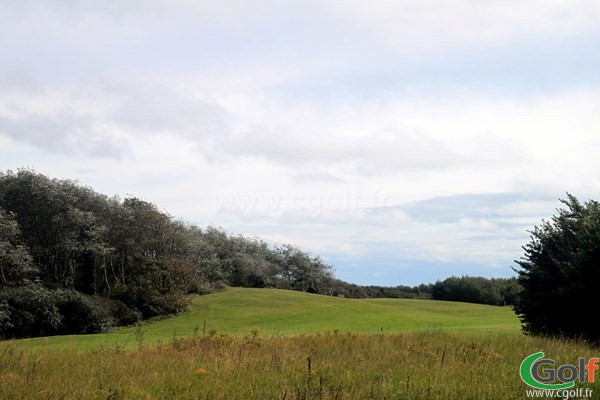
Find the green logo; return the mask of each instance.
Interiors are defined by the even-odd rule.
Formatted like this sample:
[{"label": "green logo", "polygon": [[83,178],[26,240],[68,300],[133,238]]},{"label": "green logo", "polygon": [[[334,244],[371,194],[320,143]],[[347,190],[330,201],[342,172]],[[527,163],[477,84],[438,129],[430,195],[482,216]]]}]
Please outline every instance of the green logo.
[{"label": "green logo", "polygon": [[[555,390],[571,388],[575,385],[575,381],[578,377],[578,372],[575,366],[571,365],[563,365],[556,371],[552,368],[544,368],[540,371],[540,366],[555,366],[555,360],[544,358],[544,352],[538,352],[526,357],[521,364],[520,369],[520,375],[522,380],[528,385],[536,389]],[[553,384],[550,382],[555,382],[556,378],[563,383]],[[568,371],[571,376],[566,376]]]}]

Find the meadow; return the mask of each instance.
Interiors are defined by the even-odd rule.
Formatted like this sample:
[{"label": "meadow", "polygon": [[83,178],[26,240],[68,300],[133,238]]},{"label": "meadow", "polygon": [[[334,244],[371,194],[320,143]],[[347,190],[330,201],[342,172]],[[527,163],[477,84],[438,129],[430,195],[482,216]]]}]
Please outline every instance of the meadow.
[{"label": "meadow", "polygon": [[294,292],[260,289],[231,289],[224,292],[194,298],[190,311],[179,316],[124,329],[105,335],[71,336],[0,342],[0,399],[388,399],[523,399],[526,388],[518,374],[519,365],[527,355],[540,351],[562,363],[575,363],[578,357],[598,356],[600,350],[583,342],[525,336],[519,332],[519,322],[510,308],[421,300],[383,299],[356,300],[335,298]]},{"label": "meadow", "polygon": [[169,341],[176,337],[196,335],[223,334],[235,337],[244,337],[254,328],[259,329],[262,337],[271,337],[332,332],[375,333],[388,333],[427,329],[438,329],[477,333],[519,332],[520,326],[517,318],[510,307],[499,307],[455,302],[403,299],[349,299],[284,290],[268,289],[231,288],[226,291],[203,296],[193,296],[189,311],[178,316],[144,323],[137,327],[122,328],[108,334],[58,336],[21,340],[20,345],[30,347],[92,349],[117,346],[134,347],[141,338],[146,345]]}]

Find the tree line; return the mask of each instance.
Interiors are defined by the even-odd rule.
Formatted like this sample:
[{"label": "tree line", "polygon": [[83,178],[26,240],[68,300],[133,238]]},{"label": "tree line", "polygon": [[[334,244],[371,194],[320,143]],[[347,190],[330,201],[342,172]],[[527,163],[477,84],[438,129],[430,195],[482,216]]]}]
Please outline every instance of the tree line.
[{"label": "tree line", "polygon": [[16,172],[0,172],[0,337],[11,337],[98,332],[116,325],[122,325],[157,316],[178,313],[187,307],[187,293],[206,293],[225,286],[272,287],[333,295],[342,283],[333,277],[331,265],[291,244],[272,246],[259,239],[232,235],[219,228],[209,227],[205,229],[177,220],[151,203],[135,197],[121,199],[100,194],[71,180],[51,179],[34,171],[23,169]]},{"label": "tree line", "polygon": [[522,288],[516,278],[490,278],[465,276],[459,277],[452,276],[442,281],[438,281],[431,287],[431,295],[432,299],[475,303],[500,306],[517,304],[519,294]]},{"label": "tree line", "polygon": [[335,278],[332,267],[321,258],[290,244],[272,245],[258,238],[230,234],[220,228],[210,226],[203,228],[178,220],[152,203],[136,197],[122,199],[101,194],[72,180],[53,179],[29,169],[0,172],[0,338],[100,332],[115,326],[131,324],[143,319],[179,313],[187,308],[190,293],[205,294],[230,286],[286,289],[351,298],[385,297],[390,298],[435,298],[464,301],[487,302],[489,297],[455,296],[449,280],[441,291],[439,282],[434,285],[384,287],[355,285]]},{"label": "tree line", "polygon": [[343,297],[428,297],[427,290],[402,286],[395,287],[359,286],[335,279],[331,266],[322,259],[290,244],[270,245],[258,238],[230,234],[218,227],[201,228],[176,219],[150,202],[134,197],[122,199],[101,194],[72,180],[53,179],[31,170],[23,169],[16,171],[0,172],[0,338],[100,332],[115,326],[131,324],[143,319],[179,313],[187,308],[189,293],[206,294],[230,286],[287,289]]}]

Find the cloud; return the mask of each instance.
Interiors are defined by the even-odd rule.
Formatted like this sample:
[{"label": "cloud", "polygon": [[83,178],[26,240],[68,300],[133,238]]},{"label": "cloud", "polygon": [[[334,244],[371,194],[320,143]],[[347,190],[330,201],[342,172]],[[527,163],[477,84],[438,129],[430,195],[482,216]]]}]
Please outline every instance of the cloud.
[{"label": "cloud", "polygon": [[40,84],[36,78],[31,73],[31,72],[24,68],[7,68],[4,72],[0,72],[0,87],[3,91],[10,92],[20,92],[39,93],[41,89]]},{"label": "cloud", "polygon": [[[247,232],[275,241],[282,239],[281,232],[286,231],[285,238],[301,245],[314,252],[338,259],[344,255],[347,264],[357,262],[367,268],[369,260],[378,259],[399,260],[414,266],[434,262],[451,264],[460,263],[471,265],[479,265],[484,269],[499,266],[506,268],[522,253],[521,247],[528,239],[528,230],[553,214],[555,208],[560,205],[558,199],[551,200],[543,195],[526,195],[514,193],[460,195],[428,199],[412,203],[370,208],[355,207],[355,198],[349,202],[350,206],[335,207],[325,201],[320,202],[305,198],[300,202],[289,199],[270,199],[268,211],[260,200],[252,204],[256,207],[232,207],[222,210],[227,225],[233,229],[244,226]],[[336,206],[343,202],[337,199]]]},{"label": "cloud", "polygon": [[16,141],[55,153],[76,153],[100,157],[120,159],[132,152],[131,143],[152,136],[170,136],[184,138],[189,146],[197,146],[197,152],[210,156],[209,143],[229,132],[227,111],[217,104],[186,92],[180,92],[151,80],[128,82],[116,80],[106,80],[92,87],[74,87],[66,85],[57,90],[31,91],[18,87],[0,96],[0,133]]},{"label": "cloud", "polygon": [[540,194],[504,193],[491,193],[489,194],[468,194],[437,197],[410,203],[400,206],[396,206],[414,218],[435,223],[450,223],[458,221],[464,218],[479,220],[522,216],[532,218],[541,217],[553,211],[558,203],[558,199],[550,195]]},{"label": "cloud", "polygon": [[111,83],[110,97],[115,98],[111,113],[105,117],[113,124],[124,130],[140,135],[159,134],[170,134],[182,137],[201,144],[207,139],[216,138],[222,135],[227,135],[230,129],[227,123],[228,116],[226,110],[214,102],[200,98],[192,93],[180,92],[162,85],[144,81],[134,84]]},{"label": "cloud", "polygon": [[[262,108],[271,112],[258,122],[239,127],[234,134],[221,136],[215,148],[224,154],[255,157],[293,170],[302,169],[315,169],[328,172],[338,179],[345,180],[354,174],[369,175],[407,173],[411,171],[431,172],[470,167],[492,168],[525,163],[524,151],[515,144],[502,139],[504,132],[475,132],[472,138],[466,137],[456,140],[451,137],[455,134],[447,134],[444,119],[450,118],[453,130],[462,129],[461,124],[470,129],[473,120],[455,121],[456,117],[438,98],[430,102],[418,98],[417,102],[424,102],[423,107],[431,110],[424,115],[413,114],[414,101],[405,99],[398,101],[390,98],[383,107],[365,107],[359,102],[344,102],[319,110],[304,103],[296,104],[297,112],[290,118],[290,110],[272,103],[277,98],[266,101]],[[232,115],[239,110],[231,110]]]},{"label": "cloud", "polygon": [[[263,157],[268,160],[294,168],[304,165],[315,164],[319,166],[346,165],[352,169],[371,173],[376,172],[383,173],[403,169],[433,169],[453,167],[460,163],[461,157],[446,148],[443,143],[426,134],[389,130],[385,132],[372,132],[366,137],[345,137],[338,132],[318,132],[318,126],[314,126],[315,132],[293,132],[298,128],[288,127],[275,131],[258,127],[251,132],[231,139],[224,143],[225,150],[244,155]],[[318,140],[307,140],[307,137],[318,137]]]},{"label": "cloud", "polygon": [[36,114],[22,114],[17,117],[9,117],[0,115],[0,135],[5,135],[17,142],[24,143],[54,153],[74,153],[83,154],[95,157],[121,159],[127,151],[127,142],[122,142],[110,134],[101,132],[101,127],[94,126],[94,119],[88,115],[80,115],[75,113],[65,112],[57,115],[47,116]]},{"label": "cloud", "polygon": [[27,164],[53,176],[77,179],[107,194],[136,194],[183,218],[201,224],[218,223],[228,230],[303,245],[340,263],[340,269],[386,272],[402,271],[430,278],[422,269],[485,271],[518,257],[529,227],[552,214],[565,190],[586,198],[598,195],[600,96],[598,52],[600,5],[592,1],[447,1],[289,1],[87,0],[44,2],[27,0],[0,4],[0,169]]},{"label": "cloud", "polygon": [[600,14],[600,5],[595,2],[583,0],[570,1],[566,0],[548,2],[543,0],[527,1],[496,1],[456,0],[442,3],[434,0],[419,0],[399,1],[385,0],[369,3],[357,0],[348,1],[334,0],[329,2],[338,14],[345,15],[361,27],[403,52],[455,51],[462,47],[479,47],[530,40],[538,40],[545,37],[559,37],[589,33],[597,30],[596,22]]},{"label": "cloud", "polygon": [[490,231],[496,228],[496,224],[495,224],[487,219],[483,218],[476,219],[472,218],[462,218],[458,220],[458,225],[463,228],[474,230]]}]

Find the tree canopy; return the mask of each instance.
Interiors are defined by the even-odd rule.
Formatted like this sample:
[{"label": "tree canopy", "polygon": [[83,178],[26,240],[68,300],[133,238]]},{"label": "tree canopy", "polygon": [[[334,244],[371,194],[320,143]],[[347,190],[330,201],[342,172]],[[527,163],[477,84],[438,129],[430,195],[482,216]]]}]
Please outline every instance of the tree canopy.
[{"label": "tree canopy", "polygon": [[525,254],[520,260],[515,261],[519,266],[519,281],[523,288],[516,309],[523,323],[524,329],[527,333],[582,338],[596,342],[600,341],[600,328],[593,317],[593,308],[597,303],[597,292],[600,281],[600,203],[590,200],[582,204],[576,197],[567,193],[567,199],[561,200],[564,206],[558,213],[531,231],[531,241],[523,247]]},{"label": "tree canopy", "polygon": [[468,276],[458,277],[452,277],[447,278],[443,281],[437,281],[432,288],[432,299],[439,300],[457,301],[501,306],[504,305],[514,305],[517,300],[517,296],[521,289],[516,278],[494,278],[490,279],[482,277],[472,277]]},{"label": "tree canopy", "polygon": [[214,227],[202,228],[179,221],[150,202],[134,197],[124,199],[110,198],[70,180],[51,179],[34,171],[23,169],[16,172],[0,172],[0,337],[6,337],[95,332],[112,326],[131,323],[141,319],[180,312],[186,308],[188,293],[206,293],[223,286],[274,287],[333,295],[334,280],[331,265],[293,245],[273,246],[259,239],[228,234],[223,229]]}]

